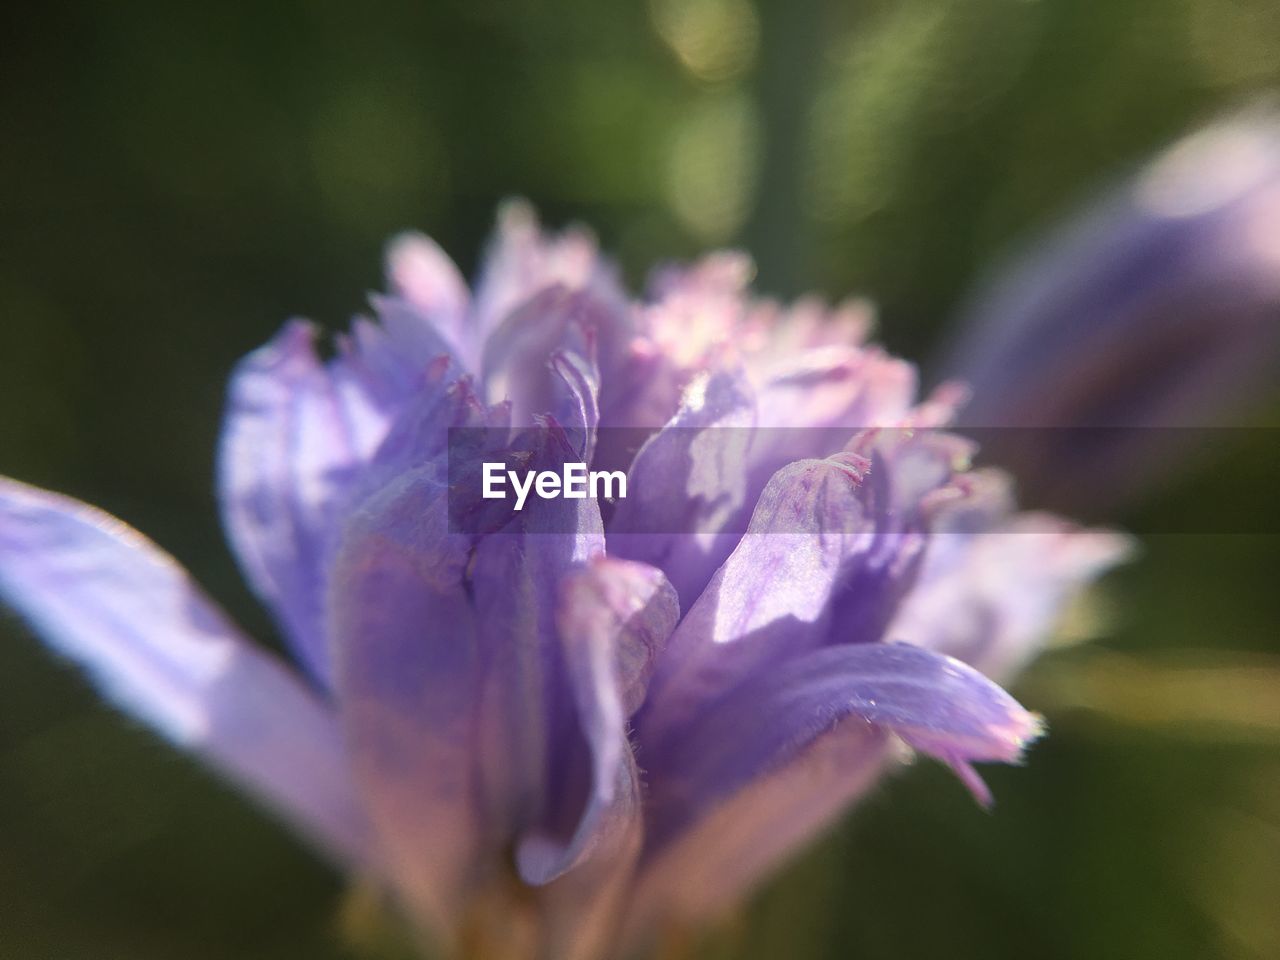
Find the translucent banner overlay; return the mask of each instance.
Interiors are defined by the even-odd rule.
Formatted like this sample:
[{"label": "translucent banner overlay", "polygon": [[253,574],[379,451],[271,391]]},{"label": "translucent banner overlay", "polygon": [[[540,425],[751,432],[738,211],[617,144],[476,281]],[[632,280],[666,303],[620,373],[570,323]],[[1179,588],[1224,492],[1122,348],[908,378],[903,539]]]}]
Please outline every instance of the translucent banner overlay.
[{"label": "translucent banner overlay", "polygon": [[[831,482],[862,488],[856,501],[891,527],[911,526],[944,533],[947,526],[924,523],[911,494],[891,495],[884,485],[903,491],[947,484],[949,476],[1004,474],[1019,509],[1049,509],[1086,523],[1119,525],[1136,534],[1280,534],[1276,481],[1280,476],[1280,431],[1275,428],[969,428],[945,432],[886,428],[794,429],[725,426],[653,429],[601,428],[589,432],[552,426],[515,431],[481,428],[453,428],[448,435],[448,496],[450,532],[471,534],[520,529],[527,533],[565,533],[579,529],[589,503],[598,508],[606,530],[612,533],[713,535],[745,532],[763,490],[777,471],[799,460],[830,459]],[[1228,492],[1168,498],[1178,479],[1199,465],[1209,466],[1212,482],[1194,487]],[[801,512],[789,523],[785,512],[774,518],[769,533],[793,533],[812,529]]]}]

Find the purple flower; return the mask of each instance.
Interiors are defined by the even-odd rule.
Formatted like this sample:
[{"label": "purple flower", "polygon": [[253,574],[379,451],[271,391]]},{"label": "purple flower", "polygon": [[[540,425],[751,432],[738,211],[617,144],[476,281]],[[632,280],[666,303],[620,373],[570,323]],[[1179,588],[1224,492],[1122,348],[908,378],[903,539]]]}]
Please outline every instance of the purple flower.
[{"label": "purple flower", "polygon": [[[165,553],[117,521],[74,500],[0,480],[0,592],[57,650],[86,666],[110,699],[259,798],[345,869],[375,878],[438,946],[461,955],[599,957],[644,943],[663,924],[700,921],[728,907],[913,749],[946,762],[984,804],[990,798],[972,763],[1017,761],[1040,723],[997,685],[1033,653],[1071,594],[1124,553],[1122,538],[1015,510],[1003,475],[969,468],[972,446],[940,430],[959,396],[950,388],[917,405],[914,368],[863,341],[869,321],[863,305],[771,304],[748,294],[749,261],[730,253],[658,272],[644,301],[630,302],[587,233],[543,234],[527,207],[507,206],[474,293],[431,240],[406,235],[389,249],[389,293],[320,360],[309,324],[293,321],[234,371],[220,452],[219,491],[227,533],[251,585],[272,612],[297,664],[286,667],[251,644]],[[534,498],[518,514],[466,499],[470,528],[459,527],[450,428],[474,428],[486,456],[625,466],[632,491],[603,513],[596,499]],[[637,451],[618,439],[639,428],[647,437]]]},{"label": "purple flower", "polygon": [[1273,112],[1253,111],[1210,126],[1177,143],[1120,188],[994,280],[959,324],[960,336],[942,370],[973,385],[974,395],[961,416],[962,426],[984,428],[985,447],[1027,487],[1052,493],[1052,501],[1074,507],[1117,502],[1167,473],[1169,466],[1205,444],[1208,430],[1232,425],[1275,390],[1280,351],[1280,120]]}]

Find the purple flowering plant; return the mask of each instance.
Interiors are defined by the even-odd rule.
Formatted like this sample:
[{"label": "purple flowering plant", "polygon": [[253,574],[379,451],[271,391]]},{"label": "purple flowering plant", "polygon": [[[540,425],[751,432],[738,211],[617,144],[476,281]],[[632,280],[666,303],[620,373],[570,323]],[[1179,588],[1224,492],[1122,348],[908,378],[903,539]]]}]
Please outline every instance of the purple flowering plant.
[{"label": "purple flowering plant", "polygon": [[[388,892],[428,945],[451,957],[601,958],[643,952],[666,930],[719,916],[912,752],[948,764],[983,805],[992,800],[973,763],[1018,761],[1042,724],[999,686],[1032,656],[1077,591],[1126,553],[1123,536],[1016,509],[1006,475],[971,466],[974,445],[944,429],[964,403],[964,390],[948,384],[921,401],[914,367],[869,343],[866,305],[775,304],[750,293],[751,262],[732,252],[657,271],[642,299],[630,298],[586,231],[544,232],[526,205],[505,206],[474,290],[435,243],[417,234],[395,239],[387,254],[389,288],[322,359],[311,324],[294,320],[234,370],[219,453],[218,492],[227,536],[251,586],[271,612],[294,660],[286,665],[244,636],[168,554],[96,508],[10,480],[0,480],[0,595],[58,651],[85,666],[108,698],[257,798],[341,868]],[[457,487],[454,436],[478,430],[485,456],[550,467],[576,461],[625,471],[631,490],[617,501],[532,497],[522,511],[496,510]]]},{"label": "purple flowering plant", "polygon": [[979,429],[986,453],[1017,477],[1020,487],[1048,495],[1052,503],[1078,511],[1135,501],[1193,458],[1214,432],[1245,425],[1275,393],[1280,355],[1280,125],[1274,107],[1260,104],[1189,134],[1050,236],[995,273],[961,318],[939,370],[972,386],[973,394],[958,416],[958,427]]}]

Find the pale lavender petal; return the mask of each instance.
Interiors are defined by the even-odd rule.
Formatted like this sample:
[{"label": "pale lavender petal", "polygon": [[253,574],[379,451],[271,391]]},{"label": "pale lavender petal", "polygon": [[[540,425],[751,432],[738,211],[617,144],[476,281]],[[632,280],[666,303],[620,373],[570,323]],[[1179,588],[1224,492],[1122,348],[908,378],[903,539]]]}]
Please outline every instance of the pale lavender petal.
[{"label": "pale lavender petal", "polygon": [[747,464],[757,415],[754,394],[744,376],[739,371],[724,371],[695,380],[687,389],[677,415],[641,447],[628,470],[630,495],[619,503],[609,523],[609,545],[611,554],[661,567],[676,588],[685,607],[692,604],[739,536],[730,530],[725,544],[726,529],[747,505]]},{"label": "pale lavender petal", "polygon": [[557,620],[565,667],[580,728],[569,746],[572,754],[560,767],[570,789],[560,789],[550,831],[544,827],[523,836],[517,849],[517,863],[525,880],[539,885],[538,898],[545,920],[543,947],[548,957],[593,958],[612,953],[618,925],[629,899],[633,869],[642,844],[641,785],[627,734],[626,719],[642,696],[652,664],[678,618],[675,594],[659,570],[649,567],[600,557],[568,574],[561,583]]},{"label": "pale lavender petal", "polygon": [[[747,533],[678,626],[653,678],[647,701],[637,722],[640,741],[648,749],[660,750],[670,737],[678,737],[699,711],[752,673],[766,668],[784,654],[794,654],[826,643],[832,626],[831,607],[840,585],[877,553],[876,522],[860,492],[869,464],[850,455],[826,460],[803,461],[780,470],[763,493]],[[874,604],[880,599],[874,592],[861,598]]]},{"label": "pale lavender petal", "polygon": [[[576,712],[556,623],[559,585],[567,574],[605,553],[598,505],[592,500],[536,500],[515,516],[507,530],[482,538],[477,545],[469,574],[475,607],[480,610],[479,641],[485,683],[481,694],[479,763],[489,817],[517,831],[538,828],[562,813],[561,777],[577,730]],[[545,430],[540,433],[549,438],[555,431]]]},{"label": "pale lavender petal", "polygon": [[804,655],[750,681],[721,702],[659,758],[645,758],[652,782],[644,859],[628,925],[629,939],[640,944],[658,919],[706,920],[742,898],[767,871],[808,843],[874,782],[892,756],[886,748],[889,733],[951,765],[982,803],[990,800],[969,761],[1015,762],[1040,729],[1039,721],[994,684],[963,664],[910,646],[870,644],[827,648]]},{"label": "pale lavender petal", "polygon": [[449,531],[449,428],[477,428],[485,442],[496,442],[503,411],[485,408],[466,378],[450,383],[431,377],[397,421],[343,505],[347,518],[332,556],[327,596],[328,636],[336,657],[336,687],[360,789],[370,810],[384,862],[399,895],[446,940],[457,934],[466,902],[485,880],[483,865],[505,841],[507,824],[486,820],[478,755],[484,669],[480,622],[468,579],[475,538]]},{"label": "pale lavender petal", "polygon": [[[561,583],[557,621],[567,680],[585,748],[570,763],[587,769],[584,801],[566,804],[573,832],[558,835],[538,831],[523,838],[516,852],[521,875],[530,883],[546,884],[586,859],[616,847],[638,819],[639,790],[625,720],[643,696],[645,683],[655,658],[679,618],[675,594],[659,570],[643,565],[600,558],[565,577]],[[572,791],[565,800],[578,800]]]},{"label": "pale lavender petal", "polygon": [[394,292],[421,315],[440,335],[471,371],[475,372],[479,349],[479,332],[469,321],[470,296],[465,281],[454,263],[434,241],[419,233],[409,232],[397,236],[388,247],[386,259],[388,283]]},{"label": "pale lavender petal", "polygon": [[450,388],[460,369],[438,340],[419,347],[431,358],[418,363],[402,339],[408,335],[357,320],[352,337],[340,339],[338,356],[323,364],[316,355],[314,328],[300,320],[287,325],[273,341],[243,359],[232,379],[218,459],[219,498],[227,534],[252,587],[274,613],[294,655],[323,687],[332,684],[330,654],[322,626],[325,572],[334,543],[338,519],[353,500],[374,489],[403,464],[404,454],[422,456],[426,433],[434,437],[442,454],[448,427],[462,425],[460,407],[475,422],[490,422],[472,414],[481,405]]},{"label": "pale lavender petal", "polygon": [[535,416],[549,414],[569,429],[590,421],[592,428],[598,420],[601,356],[607,361],[622,335],[622,318],[615,306],[585,293],[573,293],[562,287],[550,287],[514,311],[486,343],[482,364],[483,384],[490,400],[511,402],[513,423],[520,427],[533,423]]},{"label": "pale lavender petal", "polygon": [[[545,815],[549,772],[551,705],[558,655],[554,648],[553,611],[549,596],[538,591],[526,562],[523,538],[516,534],[501,533],[482,538],[477,545],[470,575],[475,606],[484,613],[478,619],[478,639],[482,664],[482,685],[478,698],[478,747],[474,758],[482,788],[482,808],[486,819],[513,834]],[[564,546],[560,537],[554,537],[555,546]]]},{"label": "pale lavender petal", "polygon": [[[742,371],[725,370],[693,380],[678,414],[641,449],[629,471],[634,494],[616,510],[609,524],[611,549],[617,554],[661,566],[676,586],[687,609],[739,541],[770,478],[791,461],[819,459],[840,451],[854,436],[870,427],[896,427],[913,422],[914,368],[875,351],[825,346],[771,365],[771,372],[757,392]],[[672,489],[684,491],[684,496],[671,496]]]},{"label": "pale lavender petal", "polygon": [[643,327],[648,336],[677,367],[695,372],[706,369],[707,360],[724,356],[754,344],[738,342],[737,337],[760,331],[746,329],[752,308],[747,289],[756,269],[750,257],[740,251],[720,251],[705,256],[693,264],[669,264],[655,270],[648,283],[649,303],[645,305]]},{"label": "pale lavender petal", "polygon": [[[752,306],[745,292],[755,268],[749,257],[739,252],[726,251],[708,255],[692,265],[669,264],[654,271],[648,286],[649,301],[637,307],[637,335],[632,344],[633,365],[618,402],[607,405],[611,423],[655,429],[676,416],[690,385],[721,370],[741,366],[743,350],[761,338],[749,336],[743,328]],[[615,385],[607,381],[606,390]]]},{"label": "pale lavender petal", "polygon": [[426,918],[446,941],[458,930],[467,897],[478,882],[477,872],[501,839],[484,832],[475,773],[475,712],[480,683],[477,625],[464,580],[471,539],[449,533],[446,489],[428,469],[407,474],[365,501],[346,529],[334,565],[329,593],[329,625],[336,656],[336,683],[359,789],[369,810],[384,866],[403,902],[420,918]]},{"label": "pale lavender petal", "polygon": [[243,360],[232,377],[218,460],[219,498],[227,534],[252,587],[274,613],[295,656],[315,679],[327,686],[332,676],[322,628],[323,557],[332,529],[335,505],[341,501],[361,466],[368,461],[390,423],[376,402],[362,389],[353,367],[339,366],[340,375],[322,365],[315,352],[313,327],[301,321],[288,324],[274,340]]},{"label": "pale lavender petal", "polygon": [[942,505],[955,502],[956,471],[970,446],[965,440],[934,432],[872,432],[860,438],[851,451],[823,460],[800,461],[777,472],[761,496],[747,532],[682,621],[663,658],[637,725],[641,742],[656,751],[688,725],[699,710],[742,680],[786,658],[823,645],[879,642],[911,589],[930,544],[930,530]]},{"label": "pale lavender petal", "polygon": [[768,428],[819,430],[841,427],[845,432],[844,440],[860,429],[895,426],[907,416],[916,393],[916,373],[911,365],[875,349],[840,346],[826,346],[772,359],[761,381],[761,426]]},{"label": "pale lavender petal", "polygon": [[[1110,531],[1085,529],[1047,514],[1020,514],[1002,517],[973,531],[949,526],[935,537],[917,582],[886,634],[890,639],[907,642],[961,659],[998,680],[1013,676],[1049,637],[1069,602],[1104,571],[1126,560],[1134,548],[1129,538]],[[985,487],[986,475],[974,474],[973,482]],[[987,495],[1001,498],[999,489]]]},{"label": "pale lavender petal", "polygon": [[916,373],[912,365],[888,356],[878,349],[827,346],[768,360],[767,373],[755,370],[761,385],[758,392],[759,430],[752,445],[746,476],[748,514],[734,520],[739,529],[744,528],[751,508],[772,476],[789,462],[806,459],[822,459],[845,448],[856,435],[872,428],[897,428],[909,422],[914,413],[912,404],[916,391]]},{"label": "pale lavender petal", "polygon": [[555,235],[543,232],[531,206],[522,201],[509,201],[499,212],[497,228],[489,247],[476,284],[472,311],[474,323],[482,342],[507,321],[512,312],[549,288],[560,287],[569,291],[586,291],[602,302],[621,304],[625,300],[613,266],[600,256],[594,237],[585,229],[574,227]]},{"label": "pale lavender petal", "polygon": [[788,357],[811,349],[833,346],[845,348],[862,346],[875,325],[874,306],[867,300],[852,298],[830,307],[817,297],[803,297],[794,303],[777,311],[777,315],[772,319],[769,341],[769,354],[775,358]]},{"label": "pale lavender petal", "polygon": [[338,357],[330,365],[336,377],[347,383],[352,392],[365,398],[365,402],[378,414],[384,425],[392,419],[405,401],[412,398],[418,387],[422,367],[411,360],[384,328],[367,317],[357,316],[352,321],[349,333],[335,335],[334,340]]},{"label": "pale lavender petal", "polygon": [[551,359],[551,370],[559,382],[554,392],[550,414],[564,429],[578,460],[589,465],[594,457],[600,415],[599,402],[600,379],[597,367],[590,356],[574,350],[561,349],[553,353]]},{"label": "pale lavender petal", "polygon": [[780,768],[836,724],[850,715],[897,735],[909,745],[953,765],[983,804],[991,801],[980,781],[970,779],[970,761],[1017,762],[1026,744],[1040,733],[1040,721],[983,675],[956,660],[904,644],[859,644],[830,647],[794,657],[744,682],[666,744],[661,753],[646,752],[646,764],[652,775],[647,844],[656,849],[671,841],[706,812],[760,776]]},{"label": "pale lavender petal", "polygon": [[854,715],[832,724],[828,732],[810,743],[785,766],[757,778],[707,812],[664,848],[652,852],[641,870],[630,898],[623,942],[639,951],[651,946],[656,931],[672,920],[692,925],[714,920],[741,901],[768,873],[799,852],[876,782],[891,758],[888,733]]},{"label": "pale lavender petal", "polygon": [[442,356],[448,357],[462,369],[466,369],[450,340],[437,326],[432,317],[416,304],[402,297],[373,294],[369,299],[382,329],[386,335],[385,347],[394,352],[396,361],[411,373],[415,373]]},{"label": "pale lavender petal", "polygon": [[722,328],[728,330],[737,318],[733,314],[739,309],[756,271],[755,264],[749,254],[739,250],[721,250],[706,254],[693,263],[666,262],[653,267],[647,279],[645,292],[650,303],[674,305],[678,301],[683,308],[705,308],[716,302],[722,303],[726,318]]},{"label": "pale lavender petal", "polygon": [[85,667],[107,698],[181,747],[197,755],[284,818],[327,853],[349,867],[370,866],[371,856],[367,824],[352,787],[336,717],[293,674],[244,638],[170,557],[125,524],[85,504],[0,478],[0,595],[30,622],[53,648]]},{"label": "pale lavender petal", "polygon": [[[496,453],[505,444],[510,411],[502,406],[486,407],[478,396],[470,376],[450,380],[455,368],[442,357],[426,369],[421,386],[412,399],[406,402],[374,454],[350,485],[343,502],[345,509],[357,509],[364,497],[377,492],[409,471],[424,473],[441,482],[451,479],[450,443],[451,431],[464,430],[477,448],[472,459],[483,459],[484,451],[492,449]],[[462,456],[459,441],[459,460],[455,467],[471,462]]]},{"label": "pale lavender petal", "polygon": [[609,652],[609,673],[617,689],[624,718],[633,714],[644,699],[650,677],[680,616],[675,592],[660,570],[640,563],[601,558],[568,576],[560,588],[559,627],[564,645],[572,648],[576,656],[598,657],[602,650]]}]

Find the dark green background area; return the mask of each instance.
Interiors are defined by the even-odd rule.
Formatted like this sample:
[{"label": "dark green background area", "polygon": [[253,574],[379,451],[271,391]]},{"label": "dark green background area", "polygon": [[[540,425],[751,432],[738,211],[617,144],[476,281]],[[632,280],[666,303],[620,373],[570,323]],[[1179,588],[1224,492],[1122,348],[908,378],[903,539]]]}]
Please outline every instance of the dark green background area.
[{"label": "dark green background area", "polygon": [[[779,295],[865,293],[880,303],[882,340],[922,361],[983,271],[1180,133],[1280,81],[1280,4],[1266,0],[927,0],[803,3],[794,0],[333,2],[120,3],[27,4],[6,11],[0,46],[0,472],[75,495],[115,512],[172,551],[255,636],[272,643],[269,625],[244,588],[219,534],[210,481],[224,381],[232,363],[295,314],[339,328],[381,282],[380,249],[390,233],[413,226],[431,233],[471,271],[501,197],[526,195],[551,223],[589,222],[635,285],[652,262],[737,243],[757,254],[761,290]],[[999,809],[983,815],[945,772],[925,763],[894,778],[706,946],[712,957],[1117,958],[1280,957],[1280,663],[1276,659],[1276,537],[1150,536],[1138,563],[1109,580],[1094,643],[1048,654],[1016,690],[1054,729],[1023,769],[990,771]],[[341,882],[284,832],[190,763],[100,704],[86,685],[10,619],[0,621],[0,957],[112,960],[346,957],[353,912]],[[1232,478],[1205,465],[1135,509],[1132,524],[1176,530],[1178,512],[1232,493]]]}]

